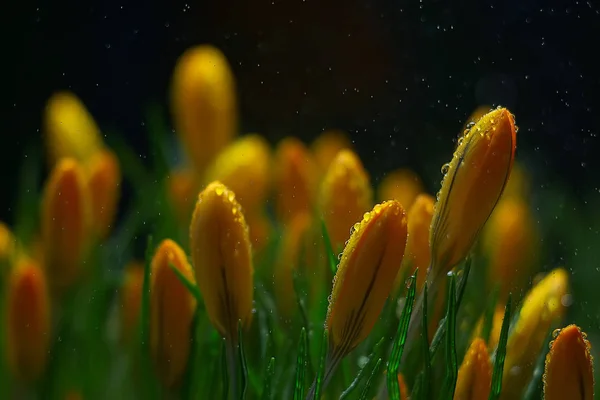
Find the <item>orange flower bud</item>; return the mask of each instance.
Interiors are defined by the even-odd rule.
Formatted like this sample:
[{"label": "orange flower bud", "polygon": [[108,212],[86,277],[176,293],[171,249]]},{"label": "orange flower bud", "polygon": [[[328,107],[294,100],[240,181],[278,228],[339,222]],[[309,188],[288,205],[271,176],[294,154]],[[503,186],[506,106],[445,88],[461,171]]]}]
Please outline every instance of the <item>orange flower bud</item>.
[{"label": "orange flower bud", "polygon": [[196,307],[196,300],[179,279],[170,266],[177,268],[189,281],[194,282],[194,277],[192,269],[183,250],[173,240],[167,239],[161,242],[154,255],[151,264],[150,309],[150,349],[159,379],[167,387],[174,387],[180,383],[186,368],[191,348],[192,336],[192,324]]},{"label": "orange flower bud", "polygon": [[120,309],[121,335],[123,343],[128,344],[135,336],[139,321],[142,298],[143,283],[144,277],[144,265],[139,262],[132,262],[124,268],[124,277],[120,293]]},{"label": "orange flower bud", "polygon": [[400,400],[408,400],[409,398],[409,392],[404,378],[402,374],[400,372],[398,375],[398,379],[400,394]]},{"label": "orange flower bud", "polygon": [[208,45],[202,45],[188,49],[178,60],[174,71],[171,92],[171,108],[177,133],[182,144],[198,172],[202,173],[212,160],[230,141],[236,133],[237,126],[237,111],[234,79],[226,58],[218,49]]},{"label": "orange flower bud", "polygon": [[262,252],[269,242],[273,229],[272,223],[267,215],[261,211],[256,211],[249,213],[251,214],[246,213],[246,218],[249,229],[249,236],[252,246],[253,251],[255,256]]},{"label": "orange flower bud", "polygon": [[73,284],[80,276],[89,245],[91,221],[90,204],[90,195],[85,180],[85,176],[80,164],[73,159],[66,158],[59,161],[53,169],[45,188],[42,201],[41,220],[42,241],[44,249],[44,260],[50,282],[54,286],[59,289],[63,289]]},{"label": "orange flower bud", "polygon": [[536,256],[538,252],[538,237],[534,220],[527,204],[519,198],[503,198],[498,204],[484,230],[483,235],[483,248],[489,260],[489,276],[490,285],[500,284],[500,298],[505,301],[509,292],[520,294],[526,285],[535,265]]},{"label": "orange flower bud", "polygon": [[190,242],[192,259],[199,288],[203,297],[209,319],[215,328],[231,342],[237,342],[237,333],[238,319],[245,327],[250,323],[252,315],[253,291],[253,269],[248,228],[240,205],[235,198],[235,194],[220,182],[212,182],[199,194],[190,226]]},{"label": "orange flower bud", "polygon": [[560,319],[566,311],[562,301],[568,290],[568,276],[566,270],[558,268],[550,272],[546,277],[533,287],[525,298],[517,321],[508,340],[504,369],[501,399],[509,399],[520,398],[524,388],[531,378],[534,365],[543,345],[549,330],[554,322]]},{"label": "orange flower bud", "polygon": [[346,355],[368,336],[376,321],[391,290],[403,257],[407,233],[407,220],[404,210],[398,201],[392,200],[375,206],[373,210],[365,214],[361,222],[354,226],[352,235],[345,248],[334,281],[326,321],[326,327],[329,331],[330,351],[340,358]]},{"label": "orange flower bud", "polygon": [[0,221],[0,282],[2,282],[5,275],[12,262],[13,257],[15,253],[16,247],[16,240],[12,232],[8,226]]},{"label": "orange flower bud", "polygon": [[290,138],[283,139],[278,145],[275,156],[274,176],[275,196],[275,207],[277,216],[280,221],[285,223],[291,220],[299,213],[312,211],[313,203],[315,194],[317,174],[311,155],[308,150],[302,142],[295,138]]},{"label": "orange flower bud", "polygon": [[210,182],[218,180],[232,190],[235,194],[237,199],[246,212],[250,213],[264,206],[270,182],[270,148],[264,138],[256,134],[251,134],[238,139],[219,154],[207,172],[205,181]]},{"label": "orange flower bud", "polygon": [[360,160],[356,154],[349,150],[342,150],[332,162],[322,182],[319,201],[320,209],[328,231],[334,251],[340,250],[350,235],[350,228],[362,218],[363,214],[371,208],[372,200],[372,191],[367,173],[364,169]]},{"label": "orange flower bud", "polygon": [[103,147],[100,131],[94,120],[78,97],[70,92],[57,92],[48,100],[44,115],[44,132],[51,167],[61,159],[67,157],[72,157],[84,164],[94,154]]},{"label": "orange flower bud", "polygon": [[[492,326],[487,344],[488,348],[491,352],[498,346],[499,340],[505,309],[504,305],[497,305],[492,318]],[[481,337],[482,333],[483,326],[484,320],[483,315],[478,322],[474,330],[473,335],[473,340],[478,337]]]},{"label": "orange flower bud", "polygon": [[340,151],[346,149],[351,149],[352,145],[344,132],[334,129],[322,132],[314,141],[311,146],[311,150],[313,154],[319,169],[323,172],[327,171],[331,163]]},{"label": "orange flower bud", "polygon": [[8,366],[15,379],[29,382],[34,381],[41,377],[45,369],[50,347],[50,309],[46,279],[44,272],[37,264],[30,261],[23,261],[15,266],[11,271],[7,289],[6,329],[6,351]]},{"label": "orange flower bud", "polygon": [[197,192],[198,186],[196,175],[192,170],[186,168],[182,168],[171,171],[168,178],[167,184],[167,188],[170,200],[176,214],[180,222],[187,224],[191,216],[194,202]]},{"label": "orange flower bud", "polygon": [[513,117],[505,108],[499,108],[487,114],[479,120],[467,134],[459,140],[459,144],[449,165],[440,190],[430,231],[430,242],[432,253],[432,280],[445,273],[456,265],[466,257],[479,233],[498,201],[509,177],[513,162],[516,143],[516,130]]},{"label": "orange flower bud", "polygon": [[385,175],[378,188],[378,197],[379,201],[383,201],[393,199],[400,201],[404,208],[409,210],[418,195],[424,191],[422,182],[418,175],[412,171],[407,169],[399,169]]},{"label": "orange flower bud", "polygon": [[594,400],[594,384],[593,359],[590,352],[591,346],[586,335],[575,325],[570,325],[560,331],[550,345],[550,351],[546,358],[544,378],[544,400],[576,399],[581,400]]},{"label": "orange flower bud", "polygon": [[459,370],[454,396],[454,400],[472,400],[487,399],[491,390],[492,369],[487,348],[484,341],[478,337],[471,344],[464,358]]},{"label": "orange flower bud", "polygon": [[116,213],[120,192],[121,174],[118,159],[111,150],[102,150],[94,154],[89,163],[88,184],[91,197],[91,201],[92,221],[95,233],[102,239],[106,238],[112,226]]}]

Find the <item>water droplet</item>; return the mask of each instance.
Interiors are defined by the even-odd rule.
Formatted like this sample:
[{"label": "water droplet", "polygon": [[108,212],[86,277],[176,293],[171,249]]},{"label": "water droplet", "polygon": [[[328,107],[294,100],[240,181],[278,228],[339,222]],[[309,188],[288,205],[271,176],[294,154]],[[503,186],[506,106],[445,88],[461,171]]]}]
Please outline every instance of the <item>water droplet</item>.
[{"label": "water droplet", "polygon": [[217,188],[216,186],[215,192],[217,196],[221,196],[223,193],[223,188],[219,186]]},{"label": "water droplet", "polygon": [[556,329],[552,332],[552,336],[555,340],[561,332],[561,329]]},{"label": "water droplet", "polygon": [[441,173],[444,175],[446,175],[450,167],[450,163],[445,163],[447,164],[443,164],[441,168]]}]

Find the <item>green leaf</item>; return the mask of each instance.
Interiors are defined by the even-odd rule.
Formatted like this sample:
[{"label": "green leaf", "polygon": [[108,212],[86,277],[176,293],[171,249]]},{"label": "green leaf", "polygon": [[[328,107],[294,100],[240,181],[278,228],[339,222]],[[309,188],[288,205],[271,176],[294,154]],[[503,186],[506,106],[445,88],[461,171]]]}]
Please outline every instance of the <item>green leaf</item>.
[{"label": "green leaf", "polygon": [[[540,353],[536,361],[535,366],[532,377],[528,385],[523,398],[525,400],[531,400],[543,398],[542,392],[543,390],[543,375],[545,371],[545,363],[547,355],[549,350],[549,346],[544,346],[544,349]],[[547,344],[551,339],[551,333],[549,332],[545,341]]]},{"label": "green leaf", "polygon": [[241,399],[244,400],[246,396],[248,376],[248,370],[243,345],[243,332],[242,334],[243,329],[241,320],[238,320],[238,351],[239,363],[241,370]]},{"label": "green leaf", "polygon": [[322,218],[320,222],[321,227],[321,231],[323,236],[325,248],[330,269],[333,275],[335,275],[337,270],[337,261],[327,229],[325,222]]},{"label": "green leaf", "polygon": [[485,311],[482,329],[481,332],[481,338],[487,343],[488,343],[493,326],[493,322],[495,313],[496,305],[498,300],[499,294],[499,285],[496,285],[493,292],[488,305]]},{"label": "green leaf", "polygon": [[448,302],[446,318],[447,323],[446,338],[446,377],[441,399],[453,400],[458,372],[458,366],[456,348],[456,340],[455,336],[456,332],[456,315],[457,311],[456,286],[455,275],[450,275],[450,284],[447,303]]},{"label": "green leaf", "polygon": [[511,315],[511,310],[512,296],[509,294],[508,300],[505,307],[505,311],[502,325],[498,347],[495,356],[493,373],[492,378],[491,392],[490,393],[489,400],[497,400],[500,395],[502,387],[502,382],[504,363],[506,355],[506,348]]},{"label": "green leaf", "polygon": [[271,394],[274,371],[275,358],[271,357],[268,364],[266,369],[264,381],[263,390],[261,398],[263,400],[271,400],[272,396]]},{"label": "green leaf", "polygon": [[294,400],[304,400],[305,384],[306,368],[307,360],[307,353],[308,349],[306,329],[303,327],[301,331],[300,338],[299,348],[297,360],[297,364],[294,395]]},{"label": "green leaf", "polygon": [[421,340],[423,344],[424,370],[423,378],[422,378],[425,383],[421,394],[419,398],[428,400],[430,396],[429,389],[433,384],[431,380],[431,362],[429,348],[428,321],[427,314],[428,302],[427,295],[428,291],[427,284],[425,282],[423,294],[422,325],[422,336]]},{"label": "green leaf", "polygon": [[316,378],[315,387],[315,392],[314,399],[319,400],[321,396],[321,393],[325,368],[326,357],[328,349],[328,333],[327,329],[324,329],[322,339],[320,356],[318,369]]},{"label": "green leaf", "polygon": [[359,385],[367,370],[375,361],[376,356],[379,354],[379,351],[383,343],[385,338],[381,338],[375,345],[372,352],[368,357],[368,360],[360,370],[355,378],[346,390],[343,391],[338,400],[343,400],[347,398],[354,390]]},{"label": "green leaf", "polygon": [[414,303],[416,292],[416,285],[418,269],[417,269],[411,278],[411,281],[404,307],[402,311],[396,335],[395,336],[388,365],[387,380],[387,388],[392,400],[400,400],[400,390],[397,376],[402,355],[405,344]]},{"label": "green leaf", "polygon": [[221,378],[222,386],[222,400],[228,400],[229,394],[229,373],[228,368],[229,364],[228,355],[228,349],[229,345],[224,337],[222,340],[223,344],[221,354],[222,354],[221,361],[221,370],[222,380]]},{"label": "green leaf", "polygon": [[[300,284],[299,279],[300,281],[298,271],[294,270],[292,275],[293,281],[293,285],[296,299],[303,325],[304,329],[308,332],[310,332],[311,326],[308,318],[308,314],[303,300],[301,296]],[[310,357],[308,357],[307,362],[310,374],[313,374],[313,368],[312,363]],[[309,339],[307,334],[306,340],[307,344],[307,349],[310,349],[310,344]]]},{"label": "green leaf", "polygon": [[195,283],[191,281],[177,268],[171,263],[169,263],[169,266],[174,273],[180,281],[185,287],[188,291],[195,299],[198,305],[198,308],[200,308],[200,305],[204,303],[199,289]]},{"label": "green leaf", "polygon": [[359,400],[367,400],[368,398],[370,389],[378,373],[382,363],[382,359],[380,358],[379,358],[376,363],[363,389],[359,398]]}]

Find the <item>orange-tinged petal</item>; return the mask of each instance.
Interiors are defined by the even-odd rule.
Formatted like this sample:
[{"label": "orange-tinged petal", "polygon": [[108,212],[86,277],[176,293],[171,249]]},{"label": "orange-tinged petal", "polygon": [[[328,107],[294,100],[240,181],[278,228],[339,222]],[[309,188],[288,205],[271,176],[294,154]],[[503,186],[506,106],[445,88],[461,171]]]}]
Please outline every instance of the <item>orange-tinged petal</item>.
[{"label": "orange-tinged petal", "polygon": [[322,183],[319,197],[320,211],[328,231],[334,251],[339,251],[350,236],[350,228],[356,223],[360,221],[364,213],[372,208],[372,191],[367,173],[364,169],[360,160],[356,154],[349,150],[342,150],[331,163]]},{"label": "orange-tinged petal", "polygon": [[109,150],[102,150],[94,154],[89,163],[88,168],[88,184],[91,197],[91,202],[92,220],[94,231],[101,239],[106,238],[110,231],[116,214],[120,193],[121,175],[119,163],[117,158],[113,152]]},{"label": "orange-tinged petal", "polygon": [[54,93],[48,101],[44,113],[44,130],[50,165],[52,166],[64,157],[71,157],[76,159],[81,163],[87,162],[91,156],[103,147],[100,131],[93,118],[78,97],[67,91]]},{"label": "orange-tinged petal", "polygon": [[123,282],[120,293],[120,306],[121,338],[124,344],[130,343],[135,337],[140,315],[142,296],[144,273],[144,265],[140,262],[132,262],[125,267]]},{"label": "orange-tinged petal", "polygon": [[253,268],[248,228],[240,205],[237,201],[233,192],[220,182],[212,182],[199,194],[190,226],[190,242],[192,259],[199,288],[202,294],[209,319],[215,328],[230,341],[235,342],[237,338],[237,327],[240,319],[245,327],[250,323],[252,315],[253,291]]},{"label": "orange-tinged petal", "polygon": [[192,338],[192,324],[196,307],[196,300],[179,279],[170,266],[177,268],[189,281],[194,282],[194,277],[192,269],[183,250],[173,241],[165,238],[161,243],[154,254],[151,265],[150,300],[150,345],[151,353],[159,379],[167,387],[174,387],[180,383],[186,368],[191,348]]},{"label": "orange-tinged petal", "polygon": [[504,189],[512,167],[516,142],[516,130],[513,117],[507,109],[499,108],[483,116],[460,141],[443,181],[436,205],[430,233],[430,242],[432,254],[432,269],[431,280],[445,273],[466,257],[479,233],[493,210]]},{"label": "orange-tinged petal", "polygon": [[319,169],[323,172],[327,171],[331,163],[340,151],[346,149],[351,149],[352,146],[346,134],[340,130],[333,129],[322,132],[311,144],[311,149]]},{"label": "orange-tinged petal", "polygon": [[398,379],[400,394],[400,400],[408,400],[409,398],[409,393],[408,388],[403,375],[400,372],[398,375]]},{"label": "orange-tinged petal", "polygon": [[[487,344],[489,351],[494,351],[498,345],[505,309],[504,305],[497,305],[493,315],[492,326]],[[484,319],[483,315],[479,320],[473,332],[473,339],[481,337],[483,327]]]},{"label": "orange-tinged petal", "polygon": [[404,210],[398,201],[392,200],[375,206],[372,211],[365,214],[361,222],[357,223],[342,255],[334,281],[325,325],[329,331],[330,351],[336,352],[342,357],[347,354],[366,338],[377,320],[387,298],[390,293],[404,254],[407,232],[407,220]]},{"label": "orange-tinged petal", "polygon": [[544,343],[549,330],[555,322],[563,316],[566,308],[563,304],[563,299],[568,290],[568,275],[564,269],[558,268],[551,272],[535,286],[531,290],[524,299],[518,320],[508,339],[504,369],[501,399],[512,399],[520,397],[525,387],[531,378],[534,365]]},{"label": "orange-tinged petal", "polygon": [[234,79],[226,58],[218,49],[208,45],[201,45],[189,49],[178,59],[173,75],[171,91],[171,107],[176,131],[183,146],[198,173],[202,173],[212,160],[230,141],[236,133],[237,125],[237,110]]},{"label": "orange-tinged petal", "polygon": [[205,182],[220,181],[235,193],[237,199],[246,212],[250,213],[264,206],[268,192],[270,181],[271,150],[265,139],[255,133],[238,139],[220,153],[206,173]]},{"label": "orange-tinged petal", "polygon": [[198,186],[198,178],[192,169],[186,168],[182,168],[171,171],[167,180],[167,189],[171,203],[174,209],[176,215],[180,222],[188,224],[192,214],[194,202],[197,194]]},{"label": "orange-tinged petal", "polygon": [[454,400],[487,400],[491,390],[491,384],[492,368],[487,348],[484,339],[476,338],[471,344],[464,358],[459,370],[454,397]]},{"label": "orange-tinged petal", "polygon": [[400,201],[400,202],[406,210],[409,210],[418,195],[424,191],[422,182],[419,176],[411,170],[405,169],[399,169],[387,174],[383,179],[378,188],[378,197],[379,201],[383,201],[393,199]]},{"label": "orange-tinged petal", "polygon": [[285,223],[294,218],[297,214],[312,211],[316,187],[317,173],[312,156],[304,144],[300,140],[290,137],[281,141],[277,147],[275,154],[274,170],[275,208],[277,217],[281,222]]},{"label": "orange-tinged petal", "polygon": [[14,378],[23,381],[31,382],[40,378],[46,367],[50,345],[50,308],[46,278],[44,272],[36,263],[29,261],[24,261],[15,266],[11,271],[7,289],[6,314],[6,354],[9,368]]},{"label": "orange-tinged petal", "polygon": [[550,351],[546,358],[544,378],[544,400],[553,400],[571,399],[576,400],[594,400],[594,382],[593,359],[590,353],[591,346],[583,332],[575,325],[570,325],[560,331],[554,340],[550,344]]},{"label": "orange-tinged petal", "polygon": [[52,171],[45,188],[42,201],[41,219],[42,241],[44,249],[44,261],[50,283],[58,289],[66,288],[71,285],[80,277],[89,245],[91,225],[90,196],[83,169],[75,159],[65,158],[58,162]]}]

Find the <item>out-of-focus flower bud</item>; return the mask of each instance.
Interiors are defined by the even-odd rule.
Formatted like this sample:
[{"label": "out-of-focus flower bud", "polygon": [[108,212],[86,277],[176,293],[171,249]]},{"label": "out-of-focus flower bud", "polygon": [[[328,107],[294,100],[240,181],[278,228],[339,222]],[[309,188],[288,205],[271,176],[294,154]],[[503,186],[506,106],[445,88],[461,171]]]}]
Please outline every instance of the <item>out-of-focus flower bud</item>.
[{"label": "out-of-focus flower bud", "polygon": [[530,178],[527,172],[524,168],[519,162],[515,162],[512,169],[511,174],[501,199],[512,198],[519,198],[524,200],[529,197],[530,189]]},{"label": "out-of-focus flower bud", "polygon": [[310,153],[306,147],[302,142],[295,138],[290,137],[281,141],[277,147],[275,155],[274,171],[275,205],[276,213],[279,221],[286,223],[300,213],[312,211],[316,188],[317,175],[317,171]]},{"label": "out-of-focus flower bud", "polygon": [[16,240],[12,232],[8,226],[2,222],[0,222],[0,284],[2,283],[4,278],[10,267],[16,250]]},{"label": "out-of-focus flower bud", "polygon": [[188,224],[192,214],[194,202],[197,194],[198,184],[198,180],[193,170],[185,168],[182,168],[171,171],[167,180],[167,188],[170,200],[178,220],[182,223]]},{"label": "out-of-focus flower bud", "polygon": [[245,213],[246,220],[249,228],[249,236],[251,243],[254,256],[261,256],[269,241],[273,232],[273,225],[269,217],[261,210],[260,210],[249,213]]},{"label": "out-of-focus flower bud", "polygon": [[516,129],[513,117],[507,109],[499,108],[482,117],[465,136],[459,139],[459,144],[447,169],[437,201],[430,231],[430,242],[432,254],[432,261],[429,281],[433,281],[438,276],[443,275],[466,257],[479,233],[492,212],[502,193],[509,177],[513,162],[516,143]]},{"label": "out-of-focus flower bud", "polygon": [[[487,344],[488,350],[493,351],[498,346],[499,340],[505,309],[504,305],[500,304],[497,305],[493,315],[492,325],[489,337]],[[483,315],[478,322],[473,332],[473,340],[478,337],[481,337],[483,332],[482,332],[484,320]]]},{"label": "out-of-focus flower bud", "polygon": [[558,268],[550,272],[546,277],[533,287],[524,300],[518,319],[508,340],[504,368],[501,399],[511,399],[520,398],[525,387],[531,378],[535,362],[541,350],[549,330],[553,324],[563,316],[565,309],[562,298],[567,295],[568,285],[568,276],[566,270]]},{"label": "out-of-focus flower bud", "polygon": [[408,400],[409,398],[409,393],[408,388],[403,375],[400,372],[398,375],[398,379],[400,395],[400,400]]},{"label": "out-of-focus flower bud", "polygon": [[352,147],[350,141],[344,132],[334,129],[322,132],[311,144],[311,149],[318,167],[320,171],[324,173],[340,151],[346,149],[351,149]]},{"label": "out-of-focus flower bud", "polygon": [[124,273],[124,277],[120,293],[120,307],[121,339],[124,344],[129,344],[135,336],[140,316],[144,275],[144,267],[142,263],[138,262],[132,262],[125,267]]},{"label": "out-of-focus flower bud", "polygon": [[219,154],[207,172],[205,178],[205,182],[220,181],[234,192],[245,213],[253,212],[264,206],[270,183],[270,160],[271,156],[269,146],[265,139],[255,133],[240,138],[230,145]]},{"label": "out-of-focus flower bud", "polygon": [[574,399],[581,400],[594,400],[594,383],[593,360],[590,352],[591,346],[586,335],[575,325],[570,325],[560,331],[550,345],[550,351],[546,358],[544,378],[544,400],[551,400]]},{"label": "out-of-focus flower bud", "polygon": [[405,169],[399,169],[387,174],[386,175],[378,186],[378,193],[377,193],[379,201],[382,201],[394,199],[399,201],[405,209],[409,210],[418,195],[424,191],[422,182],[419,176],[411,170]]},{"label": "out-of-focus flower bud", "polygon": [[189,49],[178,59],[173,75],[171,91],[171,110],[173,115],[175,128],[180,140],[190,159],[198,172],[202,173],[212,160],[229,142],[236,133],[237,125],[237,115],[234,79],[226,58],[218,49],[208,45],[201,45]]},{"label": "out-of-focus flower bud", "polygon": [[363,214],[371,208],[372,200],[372,191],[367,173],[364,169],[360,160],[356,154],[349,150],[342,150],[332,162],[321,185],[319,201],[320,211],[328,231],[334,251],[339,251],[350,236],[350,228],[362,218]]},{"label": "out-of-focus flower bud", "polygon": [[116,213],[120,194],[121,174],[118,159],[112,151],[107,149],[99,151],[93,155],[88,164],[88,181],[91,203],[92,221],[94,232],[99,238],[104,239],[110,232]]},{"label": "out-of-focus flower bud", "polygon": [[341,359],[367,337],[379,316],[386,300],[391,291],[403,257],[407,233],[407,220],[404,210],[398,201],[392,200],[375,206],[372,211],[365,214],[361,222],[355,225],[350,239],[343,252],[333,284],[326,321],[326,328],[329,332],[330,353]]},{"label": "out-of-focus flower bud", "polygon": [[463,127],[463,131],[468,130],[472,125],[477,123],[481,118],[492,110],[492,107],[488,105],[480,105],[470,114],[465,123]]},{"label": "out-of-focus flower bud", "polygon": [[186,368],[191,348],[192,338],[192,324],[196,307],[196,300],[179,279],[170,266],[171,265],[182,273],[189,281],[194,282],[194,278],[192,269],[183,250],[173,240],[167,239],[161,242],[154,255],[151,264],[150,309],[150,349],[158,377],[165,386],[171,388],[176,386],[180,383]]},{"label": "out-of-focus flower bud", "polygon": [[11,271],[7,289],[6,316],[5,328],[6,332],[6,353],[9,368],[14,378],[26,382],[31,382],[40,378],[46,367],[50,345],[50,308],[46,278],[43,270],[35,263],[29,260],[18,263]]},{"label": "out-of-focus flower bud", "polygon": [[454,400],[473,400],[488,399],[491,389],[492,368],[489,357],[488,351],[484,341],[477,337],[471,344],[464,358],[459,370],[454,396]]},{"label": "out-of-focus flower bud", "polygon": [[42,200],[41,215],[41,222],[42,240],[44,251],[43,257],[49,280],[52,286],[60,291],[70,286],[80,277],[89,245],[91,228],[90,195],[86,183],[84,171],[78,162],[70,158],[66,158],[59,161],[54,168],[46,184]]},{"label": "out-of-focus flower bud", "polygon": [[252,318],[253,288],[253,268],[248,228],[240,205],[237,201],[233,192],[220,182],[212,182],[199,194],[190,226],[190,243],[192,259],[199,288],[202,294],[209,319],[215,328],[230,342],[237,342],[238,320],[242,321],[243,326],[248,326]]}]

